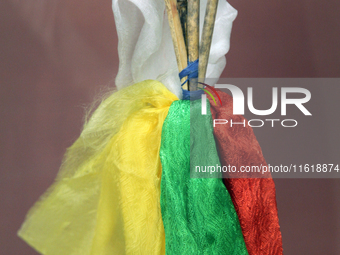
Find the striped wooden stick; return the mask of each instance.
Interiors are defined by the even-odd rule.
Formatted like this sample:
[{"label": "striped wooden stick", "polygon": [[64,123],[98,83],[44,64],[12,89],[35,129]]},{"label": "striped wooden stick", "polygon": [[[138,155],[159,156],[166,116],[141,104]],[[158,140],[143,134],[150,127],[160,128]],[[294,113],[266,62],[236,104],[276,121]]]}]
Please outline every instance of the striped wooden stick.
[{"label": "striped wooden stick", "polygon": [[206,75],[206,71],[208,63],[209,57],[212,38],[217,9],[218,4],[218,0],[208,0],[206,10],[201,41],[199,52],[199,80],[204,81]]},{"label": "striped wooden stick", "polygon": [[[176,56],[179,72],[183,70],[183,69],[187,67],[187,53],[183,35],[181,24],[179,16],[177,9],[177,4],[176,0],[164,0],[166,5],[167,12],[169,23],[170,28]],[[187,85],[186,84],[182,87],[187,90]],[[185,82],[186,78],[183,78],[181,82]]]},{"label": "striped wooden stick", "polygon": [[[200,7],[199,0],[188,0],[187,15],[187,38],[188,58],[189,62],[193,62],[198,59],[199,55],[199,11]],[[189,82],[189,87],[191,90],[195,90],[195,86],[191,86],[190,85],[194,85],[194,81],[192,81],[192,83]]]}]

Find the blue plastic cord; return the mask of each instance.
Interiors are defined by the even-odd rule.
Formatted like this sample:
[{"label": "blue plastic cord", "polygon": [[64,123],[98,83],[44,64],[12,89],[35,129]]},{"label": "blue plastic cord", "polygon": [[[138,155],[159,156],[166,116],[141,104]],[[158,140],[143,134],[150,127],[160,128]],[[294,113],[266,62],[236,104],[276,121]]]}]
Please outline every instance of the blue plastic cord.
[{"label": "blue plastic cord", "polygon": [[[188,78],[183,82],[181,86],[182,86],[191,79],[196,78],[198,78],[198,65],[199,61],[198,59],[193,62],[189,62],[187,67],[180,72],[179,74],[179,78],[181,79],[187,76]],[[192,100],[199,99],[204,92],[203,90],[192,91],[184,90],[182,87],[183,96],[183,100]]]}]

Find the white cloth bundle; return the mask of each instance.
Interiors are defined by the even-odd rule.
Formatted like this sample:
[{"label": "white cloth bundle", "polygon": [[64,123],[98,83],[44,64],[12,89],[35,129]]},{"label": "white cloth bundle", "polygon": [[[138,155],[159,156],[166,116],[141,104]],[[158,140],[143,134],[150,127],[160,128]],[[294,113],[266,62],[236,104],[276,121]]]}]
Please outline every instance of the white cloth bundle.
[{"label": "white cloth bundle", "polygon": [[[163,0],[113,0],[112,4],[118,36],[119,70],[116,79],[116,87],[120,89],[138,82],[148,79],[153,79],[161,82],[173,93],[178,97],[182,99],[182,94],[177,65],[172,40],[165,9],[165,4]],[[217,13],[208,66],[207,71],[207,78],[219,78],[226,64],[226,60],[225,55],[228,51],[230,46],[230,34],[233,20],[237,17],[237,11],[224,0],[219,0]],[[200,30],[202,31],[207,0],[201,0],[200,7]]]}]

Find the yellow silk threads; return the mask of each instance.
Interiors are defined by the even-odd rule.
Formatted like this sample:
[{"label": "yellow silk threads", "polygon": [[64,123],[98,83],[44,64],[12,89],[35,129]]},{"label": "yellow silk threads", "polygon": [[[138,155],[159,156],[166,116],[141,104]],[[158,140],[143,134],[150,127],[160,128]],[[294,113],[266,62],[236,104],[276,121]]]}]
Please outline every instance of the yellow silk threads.
[{"label": "yellow silk threads", "polygon": [[159,154],[162,126],[172,102],[179,99],[157,81],[147,80],[125,88],[113,94],[102,102],[92,116],[75,143],[67,150],[63,164],[55,182],[34,206],[30,211],[19,233],[22,238],[38,251],[47,255],[58,255],[62,254],[77,255],[140,254],[165,254],[165,238],[160,206],[160,192],[161,166]]}]

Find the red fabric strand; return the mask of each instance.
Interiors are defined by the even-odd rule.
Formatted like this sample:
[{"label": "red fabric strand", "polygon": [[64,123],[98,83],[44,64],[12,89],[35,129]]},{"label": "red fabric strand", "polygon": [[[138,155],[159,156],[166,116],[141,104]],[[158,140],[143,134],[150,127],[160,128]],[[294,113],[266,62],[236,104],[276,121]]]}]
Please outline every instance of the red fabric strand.
[{"label": "red fabric strand", "polygon": [[[247,248],[250,255],[274,255],[283,254],[282,244],[282,240],[279,223],[274,182],[269,172],[264,178],[243,178],[250,175],[245,174],[240,178],[234,178],[229,174],[224,176],[224,182],[231,196],[238,215]],[[240,166],[267,165],[255,136],[251,127],[240,125],[235,125],[231,128],[229,123],[224,125],[215,125],[214,132],[217,146],[219,151],[221,164],[224,166],[236,166],[238,170]],[[224,92],[217,90],[222,100],[223,105],[215,105],[212,99],[208,97],[210,101],[211,111],[213,119],[224,119],[230,121],[231,118],[235,122],[242,122],[245,120],[243,116],[232,114],[232,97]]]}]

